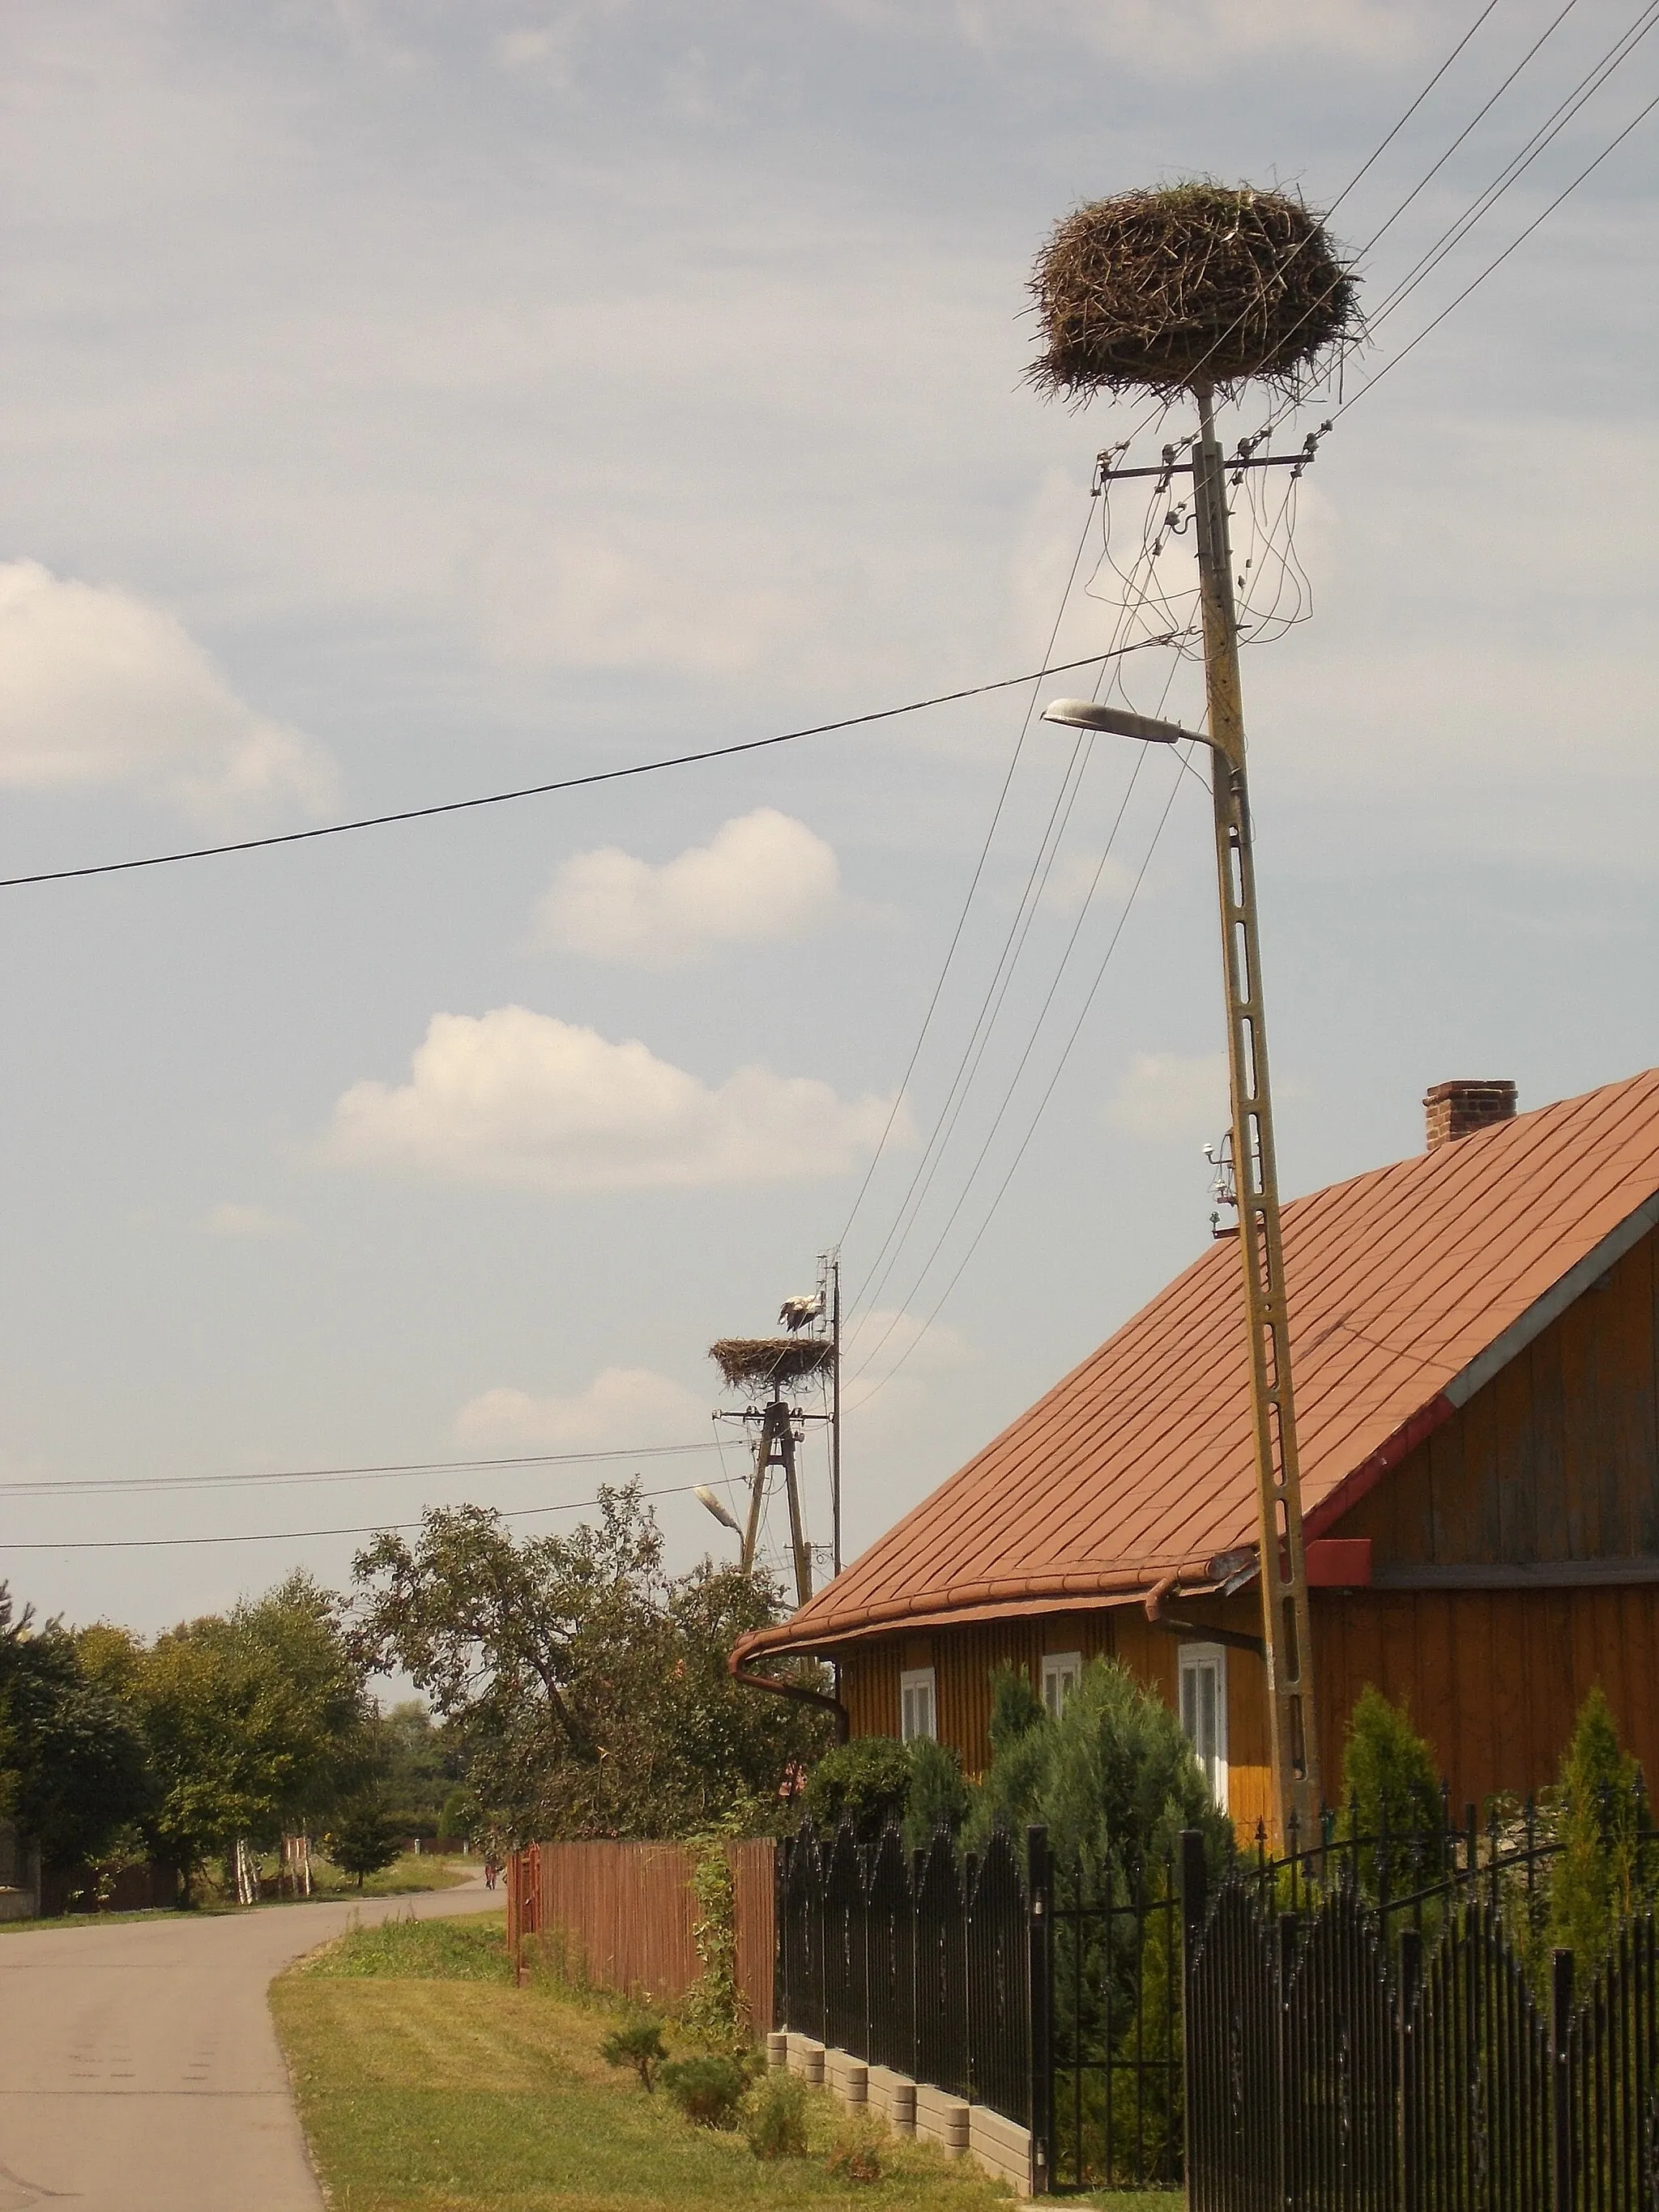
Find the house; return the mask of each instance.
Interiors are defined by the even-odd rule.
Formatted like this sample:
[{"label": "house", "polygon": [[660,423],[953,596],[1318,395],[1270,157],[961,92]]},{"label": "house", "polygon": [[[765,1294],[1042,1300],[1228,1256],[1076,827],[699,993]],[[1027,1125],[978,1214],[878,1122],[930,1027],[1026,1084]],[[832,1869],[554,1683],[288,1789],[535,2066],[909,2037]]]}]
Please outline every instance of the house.
[{"label": "house", "polygon": [[[1320,1732],[1328,1791],[1336,1787],[1346,1717],[1367,1682],[1406,1701],[1449,1781],[1455,1805],[1548,1782],[1582,1698],[1600,1681],[1629,1744],[1659,1786],[1659,1069],[1516,1116],[1513,1085],[1444,1083],[1429,1092],[1426,1152],[1295,1200],[1284,1216]],[[987,1765],[989,1670],[1000,1662],[1023,1667],[1053,1708],[1091,1655],[1116,1655],[1176,1705],[1221,1802],[1246,1832],[1272,1811],[1255,1548],[1255,1497],[1237,1243],[1223,1236],[1140,1312],[787,1621],[750,1635],[733,1655],[734,1668],[793,1652],[833,1660],[851,1734],[938,1735],[976,1772]]]}]

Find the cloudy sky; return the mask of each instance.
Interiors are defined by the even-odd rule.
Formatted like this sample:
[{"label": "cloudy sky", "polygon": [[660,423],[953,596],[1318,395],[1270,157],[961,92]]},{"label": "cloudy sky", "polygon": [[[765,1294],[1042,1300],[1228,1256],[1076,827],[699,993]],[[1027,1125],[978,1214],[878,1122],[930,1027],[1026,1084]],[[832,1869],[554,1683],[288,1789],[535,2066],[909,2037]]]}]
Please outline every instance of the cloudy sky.
[{"label": "cloudy sky", "polygon": [[[1089,498],[1096,450],[1181,434],[1133,407],[1045,408],[1026,389],[1025,276],[1048,225],[1080,199],[1195,172],[1340,195],[1477,15],[1395,0],[809,0],[788,9],[738,0],[290,0],[231,9],[160,0],[13,0],[1,23],[0,874],[15,876],[324,823],[775,734],[991,682],[1110,644],[1145,506]],[[1223,1091],[1206,794],[1170,757],[1024,730],[1030,686],[637,781],[182,867],[1,890],[0,1572],[44,1609],[159,1626],[304,1565],[344,1577],[356,1528],[470,1496],[517,1511],[588,1498],[599,1475],[641,1472],[682,1563],[720,1537],[682,1489],[740,1468],[710,1449],[714,1335],[760,1330],[842,1233],[854,1334],[845,1456],[849,1549],[871,1538],[1202,1249]],[[1617,60],[1630,10],[1580,0],[1528,60],[1553,0],[1504,0],[1336,211],[1374,313],[1607,56],[1619,65],[1356,357],[1293,519],[1297,580],[1246,661],[1284,1178],[1304,1189],[1416,1148],[1424,1085],[1452,1074],[1512,1076],[1534,1105],[1650,1065],[1655,1044],[1653,131],[1644,123],[1439,329],[1389,365],[1654,97],[1659,40]],[[605,1451],[619,1461],[276,1484],[276,1471]],[[1157,651],[1124,664],[1134,703],[1195,712],[1190,668]],[[1272,506],[1251,544],[1264,607],[1278,591],[1288,518]],[[1326,394],[1276,432],[1282,447],[1332,415]],[[1190,585],[1181,537],[1158,565],[1170,595]],[[107,1549],[110,1539],[276,1537]]]}]

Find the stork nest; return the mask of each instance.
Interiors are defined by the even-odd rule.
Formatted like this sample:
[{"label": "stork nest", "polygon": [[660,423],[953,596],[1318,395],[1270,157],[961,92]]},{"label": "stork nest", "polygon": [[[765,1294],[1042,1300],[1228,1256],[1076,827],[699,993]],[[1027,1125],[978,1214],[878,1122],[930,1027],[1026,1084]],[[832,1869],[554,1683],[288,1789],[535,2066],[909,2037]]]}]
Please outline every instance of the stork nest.
[{"label": "stork nest", "polygon": [[728,1388],[757,1389],[769,1386],[775,1388],[828,1370],[834,1361],[834,1344],[830,1339],[800,1335],[779,1338],[720,1340],[709,1348]]},{"label": "stork nest", "polygon": [[1316,380],[1333,348],[1361,331],[1354,277],[1338,258],[1321,218],[1294,196],[1196,181],[1087,203],[1058,222],[1036,261],[1030,285],[1048,347],[1024,374],[1044,396],[1064,395],[1080,406],[1096,392],[1150,388],[1164,396],[1206,385],[1229,395],[1245,380],[1259,380],[1292,397]]}]

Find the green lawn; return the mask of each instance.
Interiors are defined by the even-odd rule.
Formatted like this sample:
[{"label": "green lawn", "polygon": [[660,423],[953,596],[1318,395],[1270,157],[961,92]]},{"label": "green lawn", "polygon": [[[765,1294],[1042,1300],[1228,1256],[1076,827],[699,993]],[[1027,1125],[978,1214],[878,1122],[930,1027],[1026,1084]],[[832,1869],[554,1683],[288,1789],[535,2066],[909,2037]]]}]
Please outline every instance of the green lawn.
[{"label": "green lawn", "polygon": [[769,2165],[755,2159],[741,2137],[693,2129],[660,2092],[651,2097],[603,2064],[598,2049],[617,2012],[549,1984],[518,1990],[509,1981],[499,1914],[355,1930],[276,1980],[270,1998],[312,2151],[337,2212],[631,2212],[647,2207],[693,2212],[860,2204],[924,2212],[989,2212],[1009,2197],[965,2161],[951,2161],[929,2147],[886,2138],[884,2178],[856,2187],[830,2179],[823,2157],[842,2119],[827,2095],[811,2097],[811,2155]]}]

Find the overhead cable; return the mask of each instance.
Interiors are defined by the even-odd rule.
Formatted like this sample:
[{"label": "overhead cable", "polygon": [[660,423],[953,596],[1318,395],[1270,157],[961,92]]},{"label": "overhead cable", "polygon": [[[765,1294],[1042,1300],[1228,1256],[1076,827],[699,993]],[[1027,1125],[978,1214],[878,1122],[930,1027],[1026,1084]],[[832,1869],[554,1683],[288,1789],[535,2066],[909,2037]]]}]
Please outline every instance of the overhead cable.
[{"label": "overhead cable", "polygon": [[[131,872],[208,859],[315,842],[361,831],[489,808],[563,792],[590,787],[747,754],[926,711],[931,708],[1040,681],[1051,675],[1097,665],[1112,655],[1097,653],[1065,663],[881,709],[766,737],[468,798],[389,811],[301,830],[123,860],[0,878],[0,890]],[[1126,653],[1162,641],[1154,639],[1121,648]]]},{"label": "overhead cable", "polygon": [[386,1463],[198,1475],[7,1480],[0,1483],[0,1494],[13,1496],[85,1495],[139,1492],[145,1492],[401,1478],[419,1474],[503,1471],[699,1454],[717,1449],[716,1441],[706,1441],[666,1445],[432,1462]]}]

